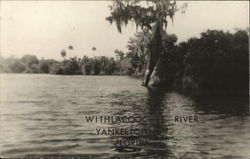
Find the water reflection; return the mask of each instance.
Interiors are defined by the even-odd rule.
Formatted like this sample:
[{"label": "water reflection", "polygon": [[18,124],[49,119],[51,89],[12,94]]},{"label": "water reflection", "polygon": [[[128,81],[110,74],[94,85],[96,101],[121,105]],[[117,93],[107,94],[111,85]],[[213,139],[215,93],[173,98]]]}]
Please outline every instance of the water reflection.
[{"label": "water reflection", "polygon": [[154,115],[160,117],[160,116],[164,118],[163,122],[153,122],[146,126],[155,130],[155,135],[149,136],[148,138],[151,142],[150,148],[148,150],[148,156],[152,156],[156,157],[163,156],[171,156],[171,152],[168,148],[166,144],[168,141],[168,135],[167,137],[168,131],[168,125],[166,119],[165,119],[168,115],[164,114],[164,110],[167,104],[165,100],[167,91],[166,89],[156,88],[150,88],[149,86],[148,90],[147,99],[147,106],[146,104],[147,109],[144,113],[147,115]]},{"label": "water reflection", "polygon": [[[147,92],[142,103],[142,100],[140,105],[135,104],[139,101],[135,100],[130,100],[129,105],[133,107],[131,107],[133,111],[124,109],[120,109],[116,114],[123,115],[127,114],[124,112],[129,111],[133,113],[129,116],[138,117],[148,117],[151,119],[155,119],[150,122],[142,123],[144,122],[139,122],[124,124],[122,128],[126,129],[135,129],[148,130],[148,129],[152,130],[151,133],[147,133],[143,135],[127,135],[116,137],[114,141],[122,141],[126,143],[133,141],[141,142],[143,144],[132,145],[134,144],[122,144],[124,145],[119,144],[115,146],[115,150],[120,153],[114,156],[117,156],[123,157],[129,154],[134,157],[143,156],[149,156],[153,157],[166,156],[166,154],[170,155],[172,153],[168,149],[166,145],[167,139],[167,125],[166,120],[157,120],[161,117],[164,117],[163,111],[165,106],[164,101],[165,103],[166,90],[161,89],[157,88],[147,88]],[[116,124],[112,127],[118,128],[117,127],[121,128],[121,124]],[[129,103],[123,103],[123,104],[127,104]],[[130,95],[133,96],[133,94]]]},{"label": "water reflection", "polygon": [[[139,105],[136,104],[137,100],[130,100],[129,104],[133,106],[129,109],[132,109],[133,116],[164,116],[164,123],[154,122],[146,124],[137,123],[134,125],[124,125],[124,128],[128,128],[135,127],[145,129],[149,128],[154,130],[155,134],[143,136],[120,136],[118,140],[129,140],[138,139],[147,140],[148,144],[140,146],[120,146],[116,147],[116,151],[120,153],[114,156],[121,156],[132,155],[133,157],[137,156],[164,157],[192,157],[196,158],[203,157],[222,157],[235,158],[248,155],[249,146],[240,150],[236,153],[228,150],[229,149],[237,149],[237,146],[250,145],[248,132],[250,128],[248,124],[249,123],[248,104],[248,96],[236,96],[232,97],[224,96],[201,94],[190,92],[181,93],[173,92],[167,89],[157,88],[148,88],[144,102]],[[174,116],[178,115],[188,116],[199,115],[199,123],[188,123],[182,124],[174,122]],[[125,109],[121,109],[118,114],[127,114],[122,112],[132,111]],[[225,143],[227,143],[226,148],[220,148]],[[129,96],[134,96],[131,92]],[[119,125],[115,125],[116,128]]]},{"label": "water reflection", "polygon": [[[9,157],[14,156],[32,156],[33,153],[37,156],[56,156],[59,154],[66,156],[82,156],[83,158],[120,157],[141,157],[145,156],[155,158],[162,156],[199,158],[204,157],[212,157],[245,158],[250,156],[250,134],[248,96],[220,96],[202,95],[189,92],[181,93],[159,88],[147,88],[139,86],[142,81],[128,77],[92,76],[63,76],[41,75],[5,75],[1,77],[1,99],[1,141],[0,146],[2,155]],[[132,123],[85,123],[83,117],[87,115],[106,116],[165,116],[163,122],[151,122],[146,124],[138,122]],[[96,129],[105,129],[109,128],[120,129],[150,129],[154,130],[154,134],[134,135],[97,135]],[[185,116],[188,115],[197,115],[200,121],[196,123],[179,123],[174,120],[174,116]],[[147,140],[148,144],[139,145],[115,146],[114,143],[117,140]]]},{"label": "water reflection", "polygon": [[224,114],[230,116],[234,115],[237,116],[249,116],[249,99],[248,94],[226,95],[228,96],[222,95],[218,95],[208,94],[210,95],[205,94],[201,95],[202,94],[196,94],[191,97],[198,103],[194,105],[198,112],[199,110],[201,111],[205,114]]}]

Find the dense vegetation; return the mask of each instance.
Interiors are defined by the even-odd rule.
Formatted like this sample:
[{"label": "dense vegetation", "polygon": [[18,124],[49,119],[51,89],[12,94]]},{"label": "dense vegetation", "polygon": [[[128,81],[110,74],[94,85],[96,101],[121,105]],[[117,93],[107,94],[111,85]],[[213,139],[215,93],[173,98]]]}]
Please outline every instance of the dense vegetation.
[{"label": "dense vegetation", "polygon": [[123,75],[132,75],[127,70],[130,63],[126,58],[120,58],[123,60],[114,60],[114,58],[110,58],[103,56],[91,58],[87,56],[83,56],[82,58],[76,58],[78,57],[70,58],[66,59],[65,57],[63,61],[58,61],[51,59],[44,59],[38,60],[37,56],[31,55],[26,55],[21,58],[16,58],[12,57],[6,58],[1,57],[0,60],[1,64],[0,65],[0,71],[7,73],[47,73],[63,75],[112,75],[116,74]]},{"label": "dense vegetation", "polygon": [[[239,89],[248,89],[248,46],[248,32],[244,30],[238,30],[234,33],[232,33],[216,30],[208,30],[202,33],[201,34],[200,38],[192,38],[185,42],[177,43],[177,37],[174,35],[169,35],[165,34],[162,39],[164,52],[161,55],[159,63],[154,72],[161,78],[159,83],[153,83],[156,85],[164,85],[168,87],[190,89],[214,90],[223,89],[221,90],[233,91]],[[130,38],[127,45],[128,51],[125,53],[115,49],[115,58],[111,58],[104,56],[89,58],[91,57],[85,56],[81,58],[67,58],[65,49],[60,53],[63,58],[63,61],[49,60],[44,59],[38,60],[36,56],[30,55],[26,55],[19,59],[14,57],[6,58],[0,57],[0,68],[1,72],[16,73],[46,73],[68,75],[134,75],[141,76],[145,71],[147,56],[146,51],[148,42],[150,37],[150,32],[137,32],[134,36]]]},{"label": "dense vegetation", "polygon": [[111,24],[115,23],[119,32],[122,33],[122,26],[126,26],[130,22],[134,23],[138,29],[139,26],[144,32],[150,32],[146,49],[147,55],[147,60],[145,68],[146,68],[145,74],[142,83],[143,86],[148,86],[151,78],[159,79],[158,74],[154,73],[155,68],[159,62],[161,54],[164,52],[163,36],[165,35],[169,19],[173,20],[175,13],[179,11],[185,12],[185,9],[188,5],[184,3],[183,7],[177,7],[176,1],[164,0],[147,0],[146,4],[144,0],[130,0],[128,1],[114,0],[112,5],[110,5],[110,15],[106,19]]},{"label": "dense vegetation", "polygon": [[248,90],[248,83],[249,57],[248,59],[249,45],[248,41],[249,35],[248,31],[238,30],[233,34],[232,33],[215,30],[209,30],[202,33],[200,38],[192,38],[185,42],[175,45],[172,44],[176,41],[174,37],[172,40],[165,41],[166,46],[159,65],[157,72],[160,75],[162,84],[166,85],[170,87],[188,89],[211,90],[217,91],[219,90],[230,91],[243,90],[241,89]]}]

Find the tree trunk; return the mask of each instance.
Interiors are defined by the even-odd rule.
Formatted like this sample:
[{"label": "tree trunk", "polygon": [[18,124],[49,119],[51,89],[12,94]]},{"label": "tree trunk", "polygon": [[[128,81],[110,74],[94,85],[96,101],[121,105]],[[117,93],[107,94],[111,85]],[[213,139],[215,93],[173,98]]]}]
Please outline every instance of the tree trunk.
[{"label": "tree trunk", "polygon": [[[162,42],[162,24],[159,22],[158,21],[155,25],[154,29],[152,31],[152,37],[151,41],[149,45],[149,49],[146,69],[144,79],[142,83],[142,85],[147,87],[150,81],[151,77],[152,74],[154,70],[156,65],[159,61],[161,53],[163,49]],[[156,76],[158,75],[154,73],[154,76]]]}]

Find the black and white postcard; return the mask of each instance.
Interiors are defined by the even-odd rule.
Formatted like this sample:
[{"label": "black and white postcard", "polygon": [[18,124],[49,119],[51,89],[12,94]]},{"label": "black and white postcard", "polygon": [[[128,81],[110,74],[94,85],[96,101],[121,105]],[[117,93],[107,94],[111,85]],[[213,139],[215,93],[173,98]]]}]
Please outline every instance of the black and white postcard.
[{"label": "black and white postcard", "polygon": [[249,99],[249,1],[217,1],[199,0],[193,1],[171,0],[0,0],[0,138],[0,158],[31,159],[250,159],[250,122]]}]

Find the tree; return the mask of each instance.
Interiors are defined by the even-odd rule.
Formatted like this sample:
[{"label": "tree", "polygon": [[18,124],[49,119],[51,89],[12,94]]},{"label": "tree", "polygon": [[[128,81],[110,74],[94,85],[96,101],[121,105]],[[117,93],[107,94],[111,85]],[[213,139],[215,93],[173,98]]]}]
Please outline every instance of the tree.
[{"label": "tree", "polygon": [[157,81],[160,83],[154,83],[160,85],[164,85],[168,87],[172,87],[176,77],[180,72],[182,65],[183,54],[179,52],[176,51],[176,45],[177,39],[176,35],[172,34],[173,35],[167,34],[166,33],[163,37],[163,52],[159,61],[158,67],[156,67],[155,72],[159,78],[161,80]]},{"label": "tree", "polygon": [[83,74],[88,75],[91,73],[92,69],[91,61],[90,60],[88,56],[84,56],[82,59],[81,64],[81,70]]},{"label": "tree", "polygon": [[127,57],[131,58],[131,60],[132,66],[140,72],[141,72],[146,69],[145,68],[146,60],[145,47],[149,41],[150,34],[148,32],[142,31],[144,32],[139,32],[135,33],[134,37],[131,37],[128,42],[127,46],[128,50]]},{"label": "tree", "polygon": [[93,70],[95,75],[99,75],[101,71],[101,63],[98,58],[94,58],[93,63]]},{"label": "tree", "polygon": [[34,64],[38,64],[39,62],[39,61],[36,56],[32,55],[24,55],[21,59],[21,60],[25,65],[29,67]]},{"label": "tree", "polygon": [[135,23],[137,28],[139,26],[143,30],[149,31],[152,34],[149,42],[146,47],[145,51],[148,56],[147,69],[145,74],[145,78],[143,81],[142,85],[148,86],[149,81],[155,67],[158,62],[163,50],[162,43],[162,37],[165,33],[165,30],[168,24],[167,17],[169,17],[173,20],[174,15],[177,10],[176,2],[168,0],[148,0],[144,5],[142,0],[115,0],[111,7],[110,5],[111,15],[105,19],[111,23],[115,22],[119,32],[123,31],[121,29],[122,25],[127,25],[130,20]]},{"label": "tree", "polygon": [[92,47],[92,51],[96,51],[96,47]]},{"label": "tree", "polygon": [[124,58],[125,53],[124,52],[117,49],[116,48],[114,52],[116,56],[117,61],[118,60],[123,60]]},{"label": "tree", "polygon": [[45,60],[41,60],[39,63],[39,67],[42,73],[49,73],[50,69],[50,67],[49,63]]},{"label": "tree", "polygon": [[39,65],[38,63],[40,69],[42,73],[50,73],[53,67],[53,65],[55,65],[59,63],[59,62],[52,59],[43,59],[39,61]]},{"label": "tree", "polygon": [[21,60],[13,57],[9,57],[11,58],[6,59],[3,64],[4,71],[8,72],[17,73],[23,73],[27,67],[27,65],[23,64]]},{"label": "tree", "polygon": [[73,50],[73,46],[71,45],[69,45],[68,48],[69,50]]},{"label": "tree", "polygon": [[71,59],[63,61],[62,70],[63,68],[64,74],[69,75],[71,75],[80,74],[80,70],[77,60],[77,58],[71,58]]},{"label": "tree", "polygon": [[30,67],[26,68],[25,73],[41,73],[40,66],[39,68],[38,64],[32,64]]},{"label": "tree", "polygon": [[[249,36],[246,31],[239,30],[233,34],[219,30],[208,30],[202,33],[200,38],[190,38],[187,42],[183,42],[177,45],[176,55],[168,58],[181,65],[175,72],[181,76],[175,78],[174,82],[179,81],[182,88],[187,89],[198,89],[204,92],[211,92],[216,93],[220,92],[227,93],[239,93],[239,91],[244,91],[248,93],[248,82],[249,76],[248,72],[249,68],[248,62],[248,46],[248,42]],[[168,72],[167,76],[170,77],[171,73]],[[181,58],[177,57],[180,56]]]},{"label": "tree", "polygon": [[113,74],[116,68],[116,64],[114,58],[110,58],[112,59],[108,59],[107,63],[104,67],[103,69],[104,69],[105,74],[109,75]]},{"label": "tree", "polygon": [[65,50],[64,49],[61,51],[61,55],[64,59],[64,61],[67,54]]},{"label": "tree", "polygon": [[96,47],[92,47],[93,55],[94,57],[94,51],[96,51]]},{"label": "tree", "polygon": [[72,54],[73,49],[74,49],[72,45],[69,45],[68,48],[68,50],[70,54],[69,53],[70,59]]}]

